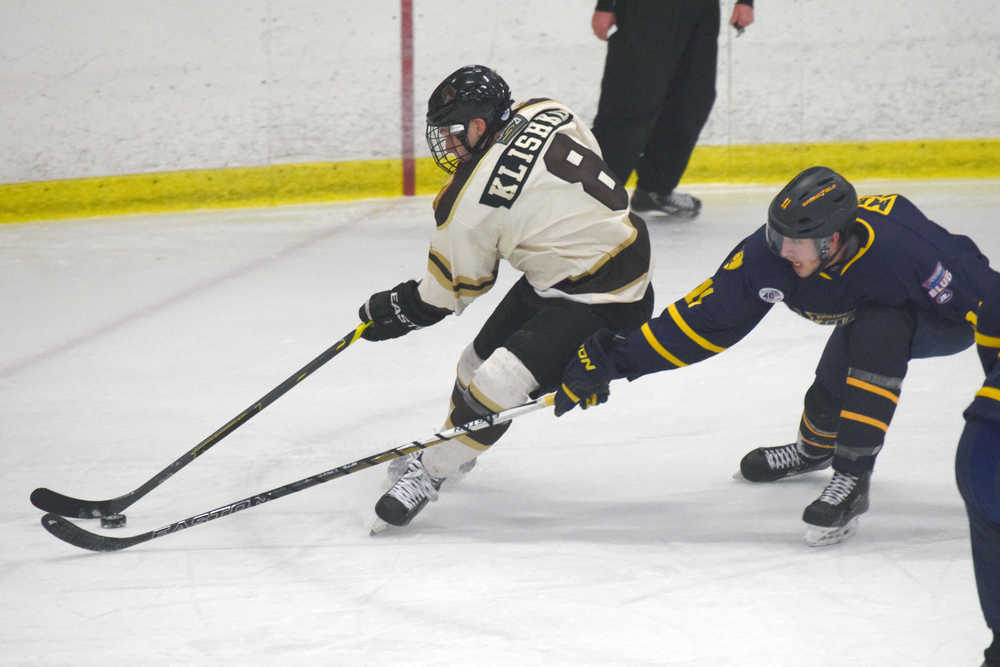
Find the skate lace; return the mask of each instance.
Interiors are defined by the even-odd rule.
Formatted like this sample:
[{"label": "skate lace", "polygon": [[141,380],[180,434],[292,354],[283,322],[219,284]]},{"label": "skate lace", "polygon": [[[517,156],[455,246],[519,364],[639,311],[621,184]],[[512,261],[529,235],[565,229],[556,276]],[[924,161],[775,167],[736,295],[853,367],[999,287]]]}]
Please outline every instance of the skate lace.
[{"label": "skate lace", "polygon": [[438,496],[436,481],[426,470],[419,459],[414,459],[410,463],[402,477],[398,480],[389,492],[394,497],[410,509],[416,506],[426,498],[436,500]]},{"label": "skate lace", "polygon": [[830,482],[820,495],[819,501],[834,505],[838,505],[843,502],[855,488],[858,478],[857,476],[849,473],[836,472]]},{"label": "skate lace", "polygon": [[796,467],[800,465],[802,460],[797,450],[797,446],[793,443],[785,446],[764,449],[764,454],[770,468],[774,470],[783,470]]}]

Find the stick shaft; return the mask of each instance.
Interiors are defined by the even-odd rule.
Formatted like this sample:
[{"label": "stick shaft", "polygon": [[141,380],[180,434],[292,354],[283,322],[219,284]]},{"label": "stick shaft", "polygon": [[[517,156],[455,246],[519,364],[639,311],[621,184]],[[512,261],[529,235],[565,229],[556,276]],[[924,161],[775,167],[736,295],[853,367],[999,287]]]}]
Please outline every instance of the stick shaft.
[{"label": "stick shaft", "polygon": [[162,484],[168,479],[230,434],[356,341],[370,324],[364,322],[328,348],[277,386],[137,488],[118,497],[105,500],[85,500],[68,496],[45,488],[34,489],[30,498],[33,505],[46,512],[77,518],[95,518],[119,513]]},{"label": "stick shaft", "polygon": [[56,537],[75,546],[95,551],[116,551],[237,513],[306,489],[442,443],[464,434],[480,430],[509,421],[528,413],[553,405],[555,395],[549,394],[533,401],[504,411],[484,416],[472,421],[396,447],[227,504],[183,519],[154,530],[131,537],[121,538],[102,535],[90,532],[58,515],[50,513],[42,517],[42,526]]}]

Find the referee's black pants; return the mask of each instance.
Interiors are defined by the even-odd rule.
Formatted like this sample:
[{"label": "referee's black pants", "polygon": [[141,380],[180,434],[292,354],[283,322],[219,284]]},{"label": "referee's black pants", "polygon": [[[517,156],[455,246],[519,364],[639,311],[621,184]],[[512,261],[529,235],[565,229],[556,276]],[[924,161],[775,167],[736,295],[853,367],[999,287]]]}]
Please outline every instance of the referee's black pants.
[{"label": "referee's black pants", "polygon": [[716,96],[717,45],[720,23],[720,8],[717,0],[619,0],[616,6],[617,31],[609,40],[598,109],[593,128],[608,166],[624,184],[636,169],[640,188],[666,194],[675,188],[684,172],[701,130],[707,120]]}]

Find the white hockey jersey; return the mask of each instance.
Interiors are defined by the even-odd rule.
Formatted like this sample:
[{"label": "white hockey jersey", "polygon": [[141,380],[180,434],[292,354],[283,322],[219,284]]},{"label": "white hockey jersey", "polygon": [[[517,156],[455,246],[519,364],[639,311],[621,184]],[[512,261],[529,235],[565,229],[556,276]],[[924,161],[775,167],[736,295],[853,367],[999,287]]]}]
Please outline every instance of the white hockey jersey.
[{"label": "white hockey jersey", "polygon": [[651,260],[649,237],[643,220],[629,211],[628,192],[611,175],[603,161],[597,141],[587,127],[566,106],[549,99],[533,99],[519,106],[493,146],[477,161],[463,162],[433,202],[437,227],[431,239],[427,273],[418,286],[422,301],[460,314],[467,305],[495,285],[501,257],[522,272],[539,295],[595,304],[639,301],[650,282]]}]

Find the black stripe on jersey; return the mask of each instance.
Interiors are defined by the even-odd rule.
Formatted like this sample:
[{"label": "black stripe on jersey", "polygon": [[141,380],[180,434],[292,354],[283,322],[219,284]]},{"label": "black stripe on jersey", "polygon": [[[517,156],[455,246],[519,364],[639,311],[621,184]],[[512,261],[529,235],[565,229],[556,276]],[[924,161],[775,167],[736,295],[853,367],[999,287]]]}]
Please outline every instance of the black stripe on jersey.
[{"label": "black stripe on jersey", "polygon": [[465,279],[460,277],[458,281],[453,284],[453,289],[456,295],[480,295],[490,290],[496,281],[498,272],[498,265],[494,269],[493,275],[487,278],[475,279]]},{"label": "black stripe on jersey", "polygon": [[452,177],[436,197],[434,203],[434,210],[436,225],[441,228],[449,219],[454,205],[469,179],[476,170],[479,160],[460,163]]},{"label": "black stripe on jersey", "polygon": [[631,212],[628,219],[637,232],[631,243],[612,254],[611,258],[594,272],[568,278],[556,283],[552,288],[568,294],[584,294],[615,293],[621,291],[647,274],[650,266],[650,243],[648,231],[643,219]]},{"label": "black stripe on jersey", "polygon": [[472,279],[461,276],[456,280],[446,259],[432,249],[428,256],[428,271],[438,282],[444,288],[453,291],[456,295],[479,295],[489,291],[495,283],[498,275],[499,261],[494,267],[492,274],[486,277]]},{"label": "black stripe on jersey", "polygon": [[555,130],[573,120],[573,114],[565,109],[545,109],[535,114],[523,124],[516,137],[505,136],[510,142],[498,159],[479,201],[481,204],[495,208],[504,207],[509,209],[517,199],[538,156]]},{"label": "black stripe on jersey", "polygon": [[428,264],[430,270],[438,278],[440,282],[446,283],[449,288],[452,283],[453,279],[450,268],[445,259],[432,249],[429,253]]}]

